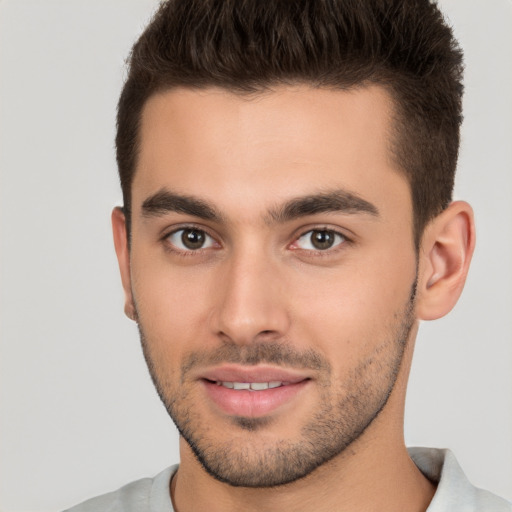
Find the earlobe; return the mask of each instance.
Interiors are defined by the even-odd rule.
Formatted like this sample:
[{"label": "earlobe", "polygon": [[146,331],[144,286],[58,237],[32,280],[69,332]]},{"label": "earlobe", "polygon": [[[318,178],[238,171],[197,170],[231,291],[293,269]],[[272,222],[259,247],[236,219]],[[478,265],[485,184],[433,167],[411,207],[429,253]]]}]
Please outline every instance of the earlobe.
[{"label": "earlobe", "polygon": [[417,293],[416,312],[418,318],[424,320],[431,320],[439,318],[447,314],[455,305],[464,287],[475,244],[475,231],[472,207],[464,201],[458,201],[453,203],[430,223],[425,229],[422,239],[419,255],[419,276]]},{"label": "earlobe", "polygon": [[125,215],[121,207],[115,207],[112,213],[112,223],[114,243],[120,271],[125,297],[125,305],[124,310],[127,317],[137,322],[137,317],[131,288],[130,255],[128,243],[128,236]]}]

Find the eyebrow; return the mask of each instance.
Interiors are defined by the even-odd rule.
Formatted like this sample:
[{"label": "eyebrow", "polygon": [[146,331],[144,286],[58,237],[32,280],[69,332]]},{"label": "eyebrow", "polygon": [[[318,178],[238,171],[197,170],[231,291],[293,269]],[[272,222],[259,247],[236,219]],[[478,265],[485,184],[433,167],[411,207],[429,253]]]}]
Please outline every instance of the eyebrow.
[{"label": "eyebrow", "polygon": [[144,217],[153,217],[162,216],[171,212],[179,213],[193,216],[212,221],[220,222],[223,216],[211,205],[200,199],[190,196],[173,193],[167,190],[163,189],[144,200],[142,207],[142,213]]},{"label": "eyebrow", "polygon": [[298,218],[321,213],[337,212],[347,214],[367,214],[378,218],[379,214],[378,208],[373,204],[354,194],[344,190],[339,189],[332,191],[304,196],[290,200],[282,206],[271,210],[268,214],[270,221],[281,223],[289,221]]},{"label": "eyebrow", "polygon": [[[338,189],[336,190],[293,198],[279,207],[271,208],[267,213],[265,220],[267,224],[278,223],[284,223],[299,218],[321,213],[338,212],[346,214],[365,214],[376,217],[380,214],[375,205],[348,191]],[[144,217],[157,217],[172,212],[194,216],[206,220],[218,222],[223,221],[223,215],[211,204],[201,199],[192,196],[179,194],[163,189],[144,200],[142,207],[142,213]]]}]

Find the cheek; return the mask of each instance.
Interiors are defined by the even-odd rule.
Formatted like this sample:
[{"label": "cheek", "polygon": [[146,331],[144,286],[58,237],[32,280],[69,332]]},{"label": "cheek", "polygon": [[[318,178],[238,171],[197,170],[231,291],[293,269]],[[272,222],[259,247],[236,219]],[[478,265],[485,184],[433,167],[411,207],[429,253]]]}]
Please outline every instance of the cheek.
[{"label": "cheek", "polygon": [[150,265],[134,261],[132,268],[132,274],[133,292],[141,326],[147,339],[151,344],[151,351],[163,358],[171,357],[178,362],[184,353],[204,338],[204,334],[200,337],[200,332],[206,324],[208,314],[207,305],[207,294],[205,290],[205,280],[194,271],[172,266],[168,264],[160,265]]},{"label": "cheek", "polygon": [[379,265],[374,264],[371,259],[366,263],[361,259],[355,264],[347,264],[315,279],[304,273],[295,281],[293,296],[293,313],[295,334],[292,338],[300,338],[304,336],[328,357],[334,358],[333,363],[349,367],[375,346],[381,343],[394,326],[397,318],[407,307],[415,277],[414,257],[399,266],[391,255],[386,259],[382,254]]}]

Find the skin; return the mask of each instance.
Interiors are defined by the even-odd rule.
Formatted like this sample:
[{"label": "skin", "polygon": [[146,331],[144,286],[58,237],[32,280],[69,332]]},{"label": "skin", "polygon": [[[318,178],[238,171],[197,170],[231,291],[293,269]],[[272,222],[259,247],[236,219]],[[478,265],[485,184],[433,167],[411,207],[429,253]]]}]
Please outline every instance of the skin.
[{"label": "skin", "polygon": [[[150,98],[143,111],[139,160],[132,189],[132,236],[129,250],[122,210],[113,212],[114,237],[126,299],[125,313],[138,322],[150,371],[161,397],[179,427],[212,464],[222,458],[229,462],[222,467],[203,467],[183,436],[180,440],[181,466],[172,484],[173,504],[179,512],[198,510],[300,510],[425,511],[436,487],[424,478],[408,456],[403,439],[403,417],[407,379],[419,320],[442,317],[454,306],[462,290],[474,245],[472,209],[465,202],[454,203],[426,227],[418,255],[414,248],[412,206],[409,185],[392,160],[389,148],[393,105],[385,91],[375,86],[347,92],[298,87],[282,87],[250,98],[215,88],[198,91],[175,89]],[[307,384],[288,401],[258,419],[234,417],[213,404],[200,378],[221,357],[247,369],[249,357],[260,355],[262,346],[284,358],[281,363],[270,355],[256,365],[281,366],[307,377]],[[263,485],[276,475],[261,468],[275,466],[278,449],[293,453],[310,443],[315,448],[330,441],[329,459],[297,472],[296,479],[273,488]],[[289,217],[281,215],[284,205],[301,197],[336,192],[358,198],[375,209],[347,208]],[[165,191],[202,201],[218,214],[216,219],[173,210],[149,200]],[[193,227],[207,234],[206,246],[194,251],[181,245],[180,229]],[[311,231],[337,233],[333,247],[320,250],[311,245]],[[320,420],[334,419],[318,438],[308,433]],[[312,353],[321,364],[308,366]]]}]

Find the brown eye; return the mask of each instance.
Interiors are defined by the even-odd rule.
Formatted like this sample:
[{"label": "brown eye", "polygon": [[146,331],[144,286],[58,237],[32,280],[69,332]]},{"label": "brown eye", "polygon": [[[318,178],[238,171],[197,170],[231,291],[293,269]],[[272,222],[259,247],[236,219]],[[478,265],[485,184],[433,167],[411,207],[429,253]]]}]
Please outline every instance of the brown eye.
[{"label": "brown eye", "polygon": [[168,241],[177,248],[183,251],[194,251],[211,247],[215,244],[213,238],[203,231],[195,228],[183,228],[171,233],[167,238]]},{"label": "brown eye", "polygon": [[202,247],[205,241],[205,233],[201,231],[197,230],[190,229],[186,229],[182,231],[181,239],[184,246],[189,249],[193,250],[198,249]]},{"label": "brown eye", "polygon": [[296,242],[297,246],[301,249],[323,251],[330,249],[342,243],[346,239],[340,234],[331,230],[311,230],[300,237]]},{"label": "brown eye", "polygon": [[313,231],[310,236],[312,245],[317,249],[322,250],[328,249],[332,247],[335,241],[334,233],[327,231]]}]

